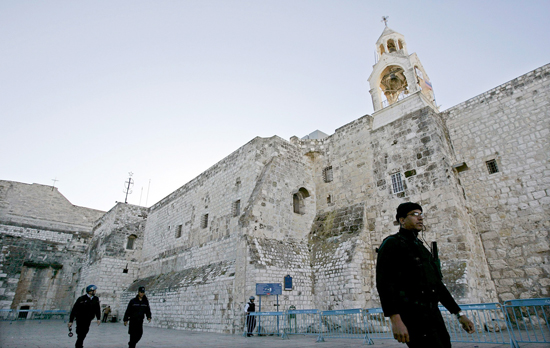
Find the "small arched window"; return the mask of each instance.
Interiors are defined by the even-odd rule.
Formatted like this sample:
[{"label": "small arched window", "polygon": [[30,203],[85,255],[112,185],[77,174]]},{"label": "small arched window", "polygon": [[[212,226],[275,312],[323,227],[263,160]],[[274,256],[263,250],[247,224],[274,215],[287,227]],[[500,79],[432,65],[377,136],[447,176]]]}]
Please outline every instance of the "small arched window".
[{"label": "small arched window", "polygon": [[402,40],[398,40],[398,45],[400,50],[402,50],[404,46],[403,43],[403,41]]},{"label": "small arched window", "polygon": [[380,55],[384,54],[385,52],[384,45],[382,44],[381,43],[379,47],[380,51]]},{"label": "small arched window", "polygon": [[137,240],[137,236],[132,234],[133,235],[128,236],[126,248],[128,250],[133,250],[134,248],[134,243],[136,238]]},{"label": "small arched window", "polygon": [[293,209],[294,213],[303,215],[304,213],[305,215],[305,203],[304,199],[310,196],[309,192],[305,188],[301,187],[297,192],[293,194]]}]

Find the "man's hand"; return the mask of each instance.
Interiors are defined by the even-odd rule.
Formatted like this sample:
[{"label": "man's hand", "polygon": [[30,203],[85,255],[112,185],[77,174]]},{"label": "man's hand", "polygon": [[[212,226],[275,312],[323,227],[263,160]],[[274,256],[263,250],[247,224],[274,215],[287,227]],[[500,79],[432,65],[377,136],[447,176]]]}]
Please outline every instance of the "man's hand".
[{"label": "man's hand", "polygon": [[473,322],[467,318],[468,317],[464,315],[459,318],[460,325],[461,324],[463,329],[470,334],[474,333],[475,331],[475,326]]},{"label": "man's hand", "polygon": [[151,318],[148,318],[148,322],[150,323],[151,322]]},{"label": "man's hand", "polygon": [[127,326],[128,322],[129,321],[124,321],[124,326]]},{"label": "man's hand", "polygon": [[402,321],[399,314],[395,314],[390,316],[391,324],[392,322],[392,327],[393,335],[396,340],[401,343],[405,343],[409,342],[410,338],[409,335],[408,330],[405,325]]},{"label": "man's hand", "polygon": [[100,320],[97,320],[97,325],[99,326],[101,322]]},{"label": "man's hand", "polygon": [[70,329],[71,328],[73,323],[72,322],[68,322],[68,328]]}]

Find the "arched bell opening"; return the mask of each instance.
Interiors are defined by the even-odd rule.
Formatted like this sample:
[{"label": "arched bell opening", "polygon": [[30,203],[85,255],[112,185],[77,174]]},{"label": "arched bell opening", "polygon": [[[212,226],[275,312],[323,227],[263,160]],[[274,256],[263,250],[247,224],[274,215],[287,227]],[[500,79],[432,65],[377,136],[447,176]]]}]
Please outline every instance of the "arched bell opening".
[{"label": "arched bell opening", "polygon": [[383,103],[383,107],[391,105],[399,100],[404,99],[409,92],[408,89],[408,83],[406,78],[404,74],[404,70],[401,66],[393,65],[385,68],[382,73],[379,86],[386,100]]},{"label": "arched bell opening", "polygon": [[387,42],[388,51],[391,53],[394,52],[398,51],[397,50],[395,42],[393,39],[389,39]]}]

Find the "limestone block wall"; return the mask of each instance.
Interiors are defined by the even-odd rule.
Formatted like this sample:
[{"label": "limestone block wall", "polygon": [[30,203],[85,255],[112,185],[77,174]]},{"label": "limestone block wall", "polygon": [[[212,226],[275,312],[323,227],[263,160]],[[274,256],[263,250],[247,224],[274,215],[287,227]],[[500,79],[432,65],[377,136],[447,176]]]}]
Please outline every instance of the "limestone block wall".
[{"label": "limestone block wall", "polygon": [[[167,300],[198,294],[194,301],[206,301],[208,293],[172,275],[168,283],[153,281],[169,274],[194,274],[199,279],[208,278],[214,289],[219,281],[218,301],[213,304],[219,317],[223,306],[225,319],[231,322],[231,329],[241,324],[243,307],[248,296],[255,293],[255,283],[260,282],[281,282],[284,276],[291,273],[296,275],[296,290],[284,300],[305,307],[311,307],[311,297],[310,274],[305,265],[298,265],[296,261],[284,260],[281,255],[259,245],[298,245],[296,240],[307,236],[315,211],[315,191],[311,179],[310,162],[306,161],[297,147],[277,137],[266,139],[256,138],[205,172],[152,207],[148,216],[144,234],[143,260],[136,283],[147,283],[151,291],[150,299],[157,302],[159,294],[172,293]],[[162,315],[166,318],[157,323],[185,323],[184,327],[211,328],[213,322],[208,325],[195,308],[168,302],[176,307]],[[233,272],[220,278],[209,278],[209,274],[203,274],[208,268],[221,262],[232,264]],[[298,193],[302,199],[299,213],[294,212],[294,197]],[[226,332],[226,324],[215,327],[215,331]],[[253,236],[257,242],[250,244],[246,236]],[[266,264],[277,264],[266,272]],[[303,250],[304,244],[300,247],[295,246],[293,250]],[[219,289],[225,289],[226,293],[221,294]],[[286,262],[284,269],[279,262]],[[282,260],[274,259],[275,254]]]},{"label": "limestone block wall", "polygon": [[[102,307],[110,305],[113,311],[111,315],[118,315],[121,294],[139,275],[141,252],[143,245],[143,233],[148,212],[148,208],[123,203],[119,203],[97,221],[93,229],[93,235],[87,253],[86,262],[82,265],[77,288],[74,295],[75,298],[83,294],[83,290],[88,285],[93,284],[98,287],[96,294],[100,299]],[[131,245],[128,244],[128,239],[132,239]]]},{"label": "limestone block wall", "polygon": [[32,309],[69,309],[72,303],[72,297],[78,277],[78,269],[86,257],[85,252],[90,239],[93,222],[104,213],[97,210],[74,206],[53,187],[35,184],[31,185],[17,182],[0,180],[0,246],[2,250],[0,257],[0,308],[18,309],[25,305]]},{"label": "limestone block wall", "polygon": [[[312,271],[310,254],[308,248],[307,240],[295,240],[289,239],[283,241],[258,237],[247,236],[248,255],[246,269],[240,270],[246,273],[248,280],[245,292],[248,296],[255,295],[256,283],[280,283],[284,285],[284,277],[289,274],[292,278],[293,284],[292,290],[285,291],[279,296],[278,303],[281,311],[293,306],[297,309],[305,309],[316,308],[312,290],[314,281]],[[277,296],[262,296],[262,311],[277,311]],[[245,299],[240,306],[244,309]],[[259,304],[258,297],[255,303]]]},{"label": "limestone block wall", "polygon": [[315,309],[327,310],[361,308],[366,304],[362,289],[363,277],[362,270],[365,256],[363,240],[359,237],[364,229],[364,205],[360,203],[355,205],[318,214],[312,226],[308,241],[311,254],[312,279]]},{"label": "limestone block wall", "polygon": [[64,196],[59,193],[58,189],[50,186],[35,184],[26,184],[12,181],[0,180],[0,220],[5,224],[26,227],[39,227],[43,229],[66,232],[89,232],[91,225],[105,213],[102,211],[72,205]]},{"label": "limestone block wall", "polygon": [[[143,250],[143,260],[149,260],[173,249],[184,249],[202,245],[209,242],[226,238],[238,228],[238,218],[246,208],[250,196],[255,186],[255,182],[265,164],[261,154],[257,153],[256,148],[268,142],[260,138],[256,138],[227,157],[153,206],[152,205],[145,230],[145,246]],[[233,209],[237,201],[241,202],[239,206],[240,214],[234,214]]]},{"label": "limestone block wall", "polygon": [[130,299],[136,296],[138,287],[142,286],[146,287],[146,295],[150,302],[153,320],[151,325],[167,328],[229,333],[235,333],[233,289],[235,271],[234,262],[228,261],[223,261],[199,266],[186,268],[179,271],[166,272],[137,280],[126,291],[121,298],[121,308],[118,313],[122,316]]},{"label": "limestone block wall", "polygon": [[[474,220],[471,216],[457,177],[452,168],[455,158],[444,123],[437,113],[427,107],[409,114],[375,130],[371,129],[373,122],[372,117],[366,116],[340,128],[331,136],[320,141],[299,142],[304,152],[311,154],[315,161],[313,177],[316,185],[318,211],[311,235],[317,230],[330,230],[335,217],[339,216],[338,224],[343,224],[342,212],[357,209],[357,216],[347,219],[349,226],[354,221],[357,229],[353,238],[337,239],[338,231],[328,240],[335,244],[326,244],[325,239],[311,238],[312,257],[315,261],[315,250],[321,250],[329,245],[335,250],[345,250],[348,256],[347,271],[335,271],[343,261],[319,256],[320,263],[315,266],[315,274],[326,274],[326,288],[341,298],[350,292],[338,281],[342,275],[347,279],[359,278],[360,284],[346,301],[339,302],[342,307],[378,305],[378,296],[374,283],[376,250],[383,238],[399,230],[395,222],[395,209],[400,203],[411,200],[421,203],[428,214],[426,238],[429,242],[437,240],[444,268],[445,280],[456,298],[465,302],[474,302],[482,299],[495,300],[495,294]],[[393,194],[391,175],[400,172],[405,191]],[[327,183],[321,172],[330,166],[333,181]],[[316,292],[322,283],[316,281],[314,285]],[[327,299],[325,292],[318,299]],[[409,97],[400,103],[406,103]]]},{"label": "limestone block wall", "polygon": [[[68,310],[72,304],[72,297],[78,277],[78,269],[85,259],[84,248],[78,239],[61,242],[35,239],[21,236],[22,232],[10,234],[10,231],[15,227],[0,225],[0,244],[1,248],[0,261],[0,309],[18,309],[22,306],[27,306],[31,309],[47,310],[52,309],[61,309]],[[33,232],[38,234],[38,230]]]},{"label": "limestone block wall", "polygon": [[[550,250],[548,233],[550,228],[550,168],[549,164],[550,104],[550,63],[456,106],[443,113],[458,163],[465,163],[458,174],[482,239],[485,252],[501,301],[518,298],[548,297],[550,293]],[[490,175],[486,162],[495,160],[499,171]]]},{"label": "limestone block wall", "polygon": [[[464,199],[462,189],[452,169],[454,154],[448,140],[448,135],[439,115],[430,108],[423,108],[371,133],[371,143],[373,155],[373,174],[376,185],[366,203],[371,248],[375,250],[387,235],[397,232],[399,228],[395,220],[396,206],[405,201],[420,202],[426,214],[425,223],[427,229],[424,236],[429,245],[433,241],[438,242],[445,283],[458,301],[473,303],[480,301],[493,301],[496,297],[475,223],[471,217],[468,203]],[[403,192],[393,193],[391,175],[400,172],[404,188]],[[374,287],[371,295],[378,296]]]}]

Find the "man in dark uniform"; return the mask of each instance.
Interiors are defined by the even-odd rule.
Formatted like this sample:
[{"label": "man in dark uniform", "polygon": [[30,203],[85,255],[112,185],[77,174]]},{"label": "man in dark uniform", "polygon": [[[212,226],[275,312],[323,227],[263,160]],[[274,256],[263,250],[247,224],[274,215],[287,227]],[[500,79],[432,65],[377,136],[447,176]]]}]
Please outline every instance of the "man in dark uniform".
[{"label": "man in dark uniform", "polygon": [[129,348],[135,348],[143,334],[143,324],[144,316],[146,316],[150,324],[151,320],[151,313],[149,303],[147,298],[145,295],[145,287],[139,287],[137,296],[130,301],[123,318],[124,324],[126,327],[130,320],[130,324],[128,332],[130,336]]},{"label": "man in dark uniform", "polygon": [[86,294],[78,298],[71,311],[68,326],[70,330],[74,321],[76,318],[77,325],[76,329],[77,339],[75,346],[77,348],[82,348],[84,339],[89,331],[90,324],[95,316],[97,319],[97,324],[100,325],[100,303],[98,298],[95,294],[97,287],[94,285],[89,285],[86,289]]},{"label": "man in dark uniform", "polygon": [[442,281],[442,277],[438,262],[417,237],[419,232],[424,228],[422,208],[419,204],[408,202],[400,205],[397,209],[396,219],[401,224],[399,232],[386,238],[383,242],[378,253],[376,271],[376,280],[382,306],[385,316],[390,317],[394,338],[410,347],[446,347],[451,347],[450,338],[438,306],[439,301],[448,309],[450,313],[455,314],[464,330],[471,334],[475,331],[474,325],[463,313]]},{"label": "man in dark uniform", "polygon": [[256,324],[256,318],[255,316],[251,316],[247,313],[255,312],[255,304],[254,302],[255,298],[254,296],[250,296],[249,301],[245,306],[244,312],[248,314],[247,315],[246,317],[247,333],[247,337],[253,336],[253,332],[255,328]]}]

